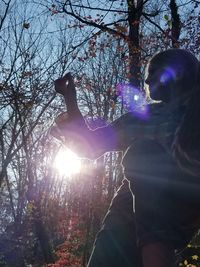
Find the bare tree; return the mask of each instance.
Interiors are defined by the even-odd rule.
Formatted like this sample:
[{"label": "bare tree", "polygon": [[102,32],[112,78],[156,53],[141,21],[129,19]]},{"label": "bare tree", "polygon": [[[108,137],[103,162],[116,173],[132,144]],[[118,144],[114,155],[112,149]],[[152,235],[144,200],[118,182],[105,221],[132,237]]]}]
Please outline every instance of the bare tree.
[{"label": "bare tree", "polygon": [[[46,37],[46,26],[49,20],[42,18],[39,24],[38,17],[32,14],[27,15],[27,10],[30,11],[28,4],[16,1],[7,12],[3,22],[4,26],[1,30],[3,38],[0,39],[1,43],[1,50],[0,97],[1,101],[0,106],[1,117],[0,122],[0,145],[1,149],[0,156],[1,161],[0,180],[1,189],[4,196],[1,198],[4,206],[8,205],[9,209],[3,214],[4,220],[0,226],[1,232],[5,231],[8,227],[6,222],[13,225],[13,230],[12,239],[14,243],[25,231],[23,229],[28,217],[32,218],[32,230],[40,245],[44,261],[49,262],[53,262],[53,255],[46,227],[43,218],[41,210],[42,205],[41,200],[40,188],[38,188],[39,181],[45,179],[45,173],[41,172],[42,156],[40,163],[38,160],[38,143],[46,133],[52,121],[52,114],[55,114],[55,103],[56,98],[53,88],[53,81],[58,75],[62,75],[72,60],[67,61],[69,54],[74,51],[71,47],[67,53],[67,42],[63,43],[57,40],[60,45],[59,50],[55,45],[55,40],[51,40],[51,37]],[[29,205],[33,205],[30,214],[26,213]],[[37,11],[40,15],[41,10],[37,9],[31,11]],[[56,113],[59,110],[58,103]],[[20,261],[19,266],[23,266]]]}]

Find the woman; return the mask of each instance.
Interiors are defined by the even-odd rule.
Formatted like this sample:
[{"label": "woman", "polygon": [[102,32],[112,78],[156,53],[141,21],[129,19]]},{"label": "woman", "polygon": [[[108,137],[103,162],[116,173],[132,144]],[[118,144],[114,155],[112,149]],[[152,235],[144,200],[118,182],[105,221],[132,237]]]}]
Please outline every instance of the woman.
[{"label": "woman", "polygon": [[[200,126],[197,122],[200,115],[200,107],[198,100],[200,95],[199,80],[199,62],[190,52],[180,49],[170,49],[154,56],[149,62],[147,69],[147,78],[145,82],[148,86],[152,99],[159,100],[148,105],[149,113],[145,119],[130,112],[122,116],[111,124],[105,127],[99,128],[94,131],[88,129],[74,102],[66,105],[75,107],[74,118],[61,119],[57,120],[57,134],[69,140],[72,145],[72,149],[90,158],[96,158],[107,151],[117,150],[126,151],[123,161],[125,178],[113,200],[104,221],[102,228],[97,237],[88,267],[105,267],[109,266],[122,267],[140,266],[149,267],[167,267],[174,266],[175,250],[184,248],[199,228],[200,194],[199,182],[200,174],[200,137]],[[72,76],[68,75],[55,81],[55,90],[65,96],[66,102],[69,89],[74,87]],[[134,208],[132,205],[132,193],[135,201]]]}]

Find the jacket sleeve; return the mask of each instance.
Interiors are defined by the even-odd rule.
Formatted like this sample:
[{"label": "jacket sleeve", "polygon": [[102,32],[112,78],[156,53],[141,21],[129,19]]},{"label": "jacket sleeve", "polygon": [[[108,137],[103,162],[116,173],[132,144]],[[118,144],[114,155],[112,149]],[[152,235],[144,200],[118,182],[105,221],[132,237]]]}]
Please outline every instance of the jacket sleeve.
[{"label": "jacket sleeve", "polygon": [[109,151],[121,151],[123,152],[130,146],[134,139],[134,134],[130,132],[130,124],[136,124],[136,121],[133,117],[132,119],[128,121],[127,119],[130,115],[126,114],[124,115],[123,115],[112,123],[104,127],[98,128],[93,131],[89,131],[89,136],[90,136],[89,140],[91,140],[91,146],[93,149],[93,158],[96,158]]},{"label": "jacket sleeve", "polygon": [[107,126],[98,128],[94,130],[90,129],[85,122],[81,121],[74,121],[69,122],[66,120],[62,122],[57,123],[60,132],[60,136],[63,136],[64,141],[68,147],[69,147],[79,155],[82,157],[93,159],[98,158],[106,152],[111,151],[120,151],[124,152],[135,140],[142,137],[143,139],[146,138],[155,140],[161,138],[166,139],[167,136],[171,134],[174,127],[174,123],[170,122],[170,118],[169,114],[164,115],[166,116],[160,115],[164,112],[159,113],[159,106],[154,107],[152,105],[148,118],[142,119],[138,116],[136,116],[129,112],[123,115]]},{"label": "jacket sleeve", "polygon": [[57,120],[56,126],[52,128],[51,133],[53,136],[60,140],[79,155],[90,159],[95,159],[99,157],[105,153],[111,151],[125,151],[138,136],[140,136],[141,131],[145,123],[133,116],[129,113],[123,115],[112,123],[106,126],[97,128],[96,130],[91,130],[84,121],[74,121],[70,122],[66,119],[62,120]]}]

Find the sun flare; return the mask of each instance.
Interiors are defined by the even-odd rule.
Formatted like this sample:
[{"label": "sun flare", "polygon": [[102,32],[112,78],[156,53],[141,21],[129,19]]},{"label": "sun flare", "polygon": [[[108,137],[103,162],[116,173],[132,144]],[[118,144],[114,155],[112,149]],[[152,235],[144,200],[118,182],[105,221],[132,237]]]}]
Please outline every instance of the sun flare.
[{"label": "sun flare", "polygon": [[64,175],[70,177],[71,175],[79,173],[81,169],[81,161],[76,154],[69,149],[65,148],[63,148],[58,151],[56,157],[55,155],[54,166],[57,171],[58,171],[60,175]]}]

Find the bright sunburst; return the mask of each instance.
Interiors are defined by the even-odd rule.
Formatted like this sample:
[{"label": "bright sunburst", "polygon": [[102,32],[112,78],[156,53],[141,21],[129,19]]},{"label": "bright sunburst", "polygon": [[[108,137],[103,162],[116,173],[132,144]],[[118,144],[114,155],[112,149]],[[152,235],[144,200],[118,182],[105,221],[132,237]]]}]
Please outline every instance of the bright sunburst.
[{"label": "bright sunburst", "polygon": [[81,168],[81,161],[76,154],[69,149],[65,148],[61,148],[57,153],[57,154],[55,157],[54,163],[54,167],[57,169],[60,174],[60,175],[64,175],[69,177],[74,174],[79,173]]}]

